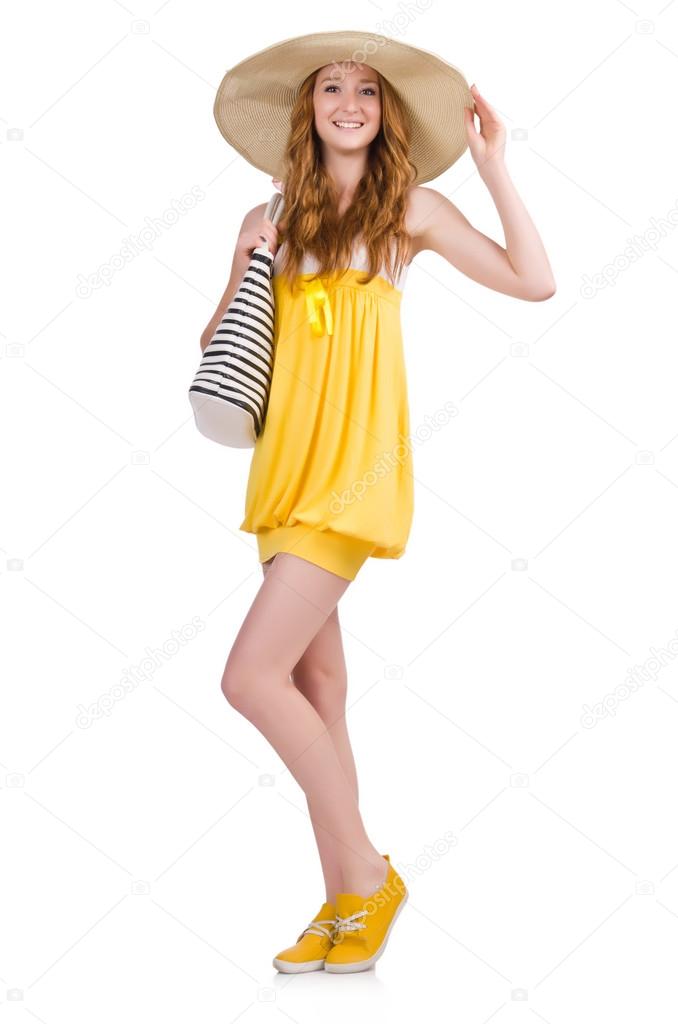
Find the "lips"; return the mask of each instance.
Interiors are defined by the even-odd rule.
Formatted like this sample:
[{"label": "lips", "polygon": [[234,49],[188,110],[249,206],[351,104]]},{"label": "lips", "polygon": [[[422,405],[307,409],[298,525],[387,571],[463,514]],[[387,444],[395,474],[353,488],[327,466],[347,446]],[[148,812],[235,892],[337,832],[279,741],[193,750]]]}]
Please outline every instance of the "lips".
[{"label": "lips", "polygon": [[[355,127],[349,122],[341,122],[333,121],[332,123],[341,130],[357,130],[365,124],[363,123],[355,123]],[[352,125],[348,128],[346,125]]]}]

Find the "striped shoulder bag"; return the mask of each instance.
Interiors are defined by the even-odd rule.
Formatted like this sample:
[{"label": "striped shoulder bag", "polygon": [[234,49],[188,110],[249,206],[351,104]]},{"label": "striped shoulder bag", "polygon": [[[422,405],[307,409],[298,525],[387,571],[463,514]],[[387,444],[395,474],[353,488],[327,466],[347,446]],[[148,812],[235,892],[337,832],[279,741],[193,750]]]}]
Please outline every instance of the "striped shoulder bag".
[{"label": "striped shoulder bag", "polygon": [[[254,249],[247,269],[237,290],[211,340],[204,350],[197,372],[189,389],[189,396],[198,430],[211,440],[235,448],[253,447],[264,426],[273,370],[274,354],[275,305],[272,284],[273,258],[265,241],[261,246]],[[269,201],[264,215],[276,224],[283,208],[283,196],[277,191]]]}]

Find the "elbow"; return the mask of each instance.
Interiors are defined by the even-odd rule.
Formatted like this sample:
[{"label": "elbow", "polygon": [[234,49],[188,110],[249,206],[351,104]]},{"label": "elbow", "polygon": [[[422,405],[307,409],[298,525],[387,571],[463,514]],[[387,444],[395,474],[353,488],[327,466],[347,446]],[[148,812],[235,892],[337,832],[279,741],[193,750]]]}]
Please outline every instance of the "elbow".
[{"label": "elbow", "polygon": [[533,286],[523,292],[521,297],[528,301],[538,302],[547,300],[555,294],[556,290],[556,285],[555,280],[551,279],[547,281]]}]

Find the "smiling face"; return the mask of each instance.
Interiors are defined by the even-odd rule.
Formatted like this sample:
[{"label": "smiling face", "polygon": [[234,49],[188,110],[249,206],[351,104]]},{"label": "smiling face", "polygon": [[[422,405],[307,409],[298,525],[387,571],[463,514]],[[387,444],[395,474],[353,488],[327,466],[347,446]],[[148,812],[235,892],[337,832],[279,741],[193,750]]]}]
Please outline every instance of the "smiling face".
[{"label": "smiling face", "polygon": [[380,88],[376,71],[368,65],[343,62],[324,66],[317,72],[313,96],[315,115],[315,127],[323,144],[342,153],[350,153],[367,147],[377,134],[381,125],[381,101]]}]

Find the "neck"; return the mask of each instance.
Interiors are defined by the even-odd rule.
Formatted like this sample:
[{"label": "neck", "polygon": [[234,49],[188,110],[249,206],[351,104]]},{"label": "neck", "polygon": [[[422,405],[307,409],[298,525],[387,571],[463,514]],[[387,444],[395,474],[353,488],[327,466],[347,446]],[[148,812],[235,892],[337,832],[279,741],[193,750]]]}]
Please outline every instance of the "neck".
[{"label": "neck", "polygon": [[359,182],[367,169],[367,159],[365,150],[361,150],[354,153],[341,153],[324,146],[323,155],[323,161],[328,174],[333,184],[338,201],[343,205],[349,204]]}]

